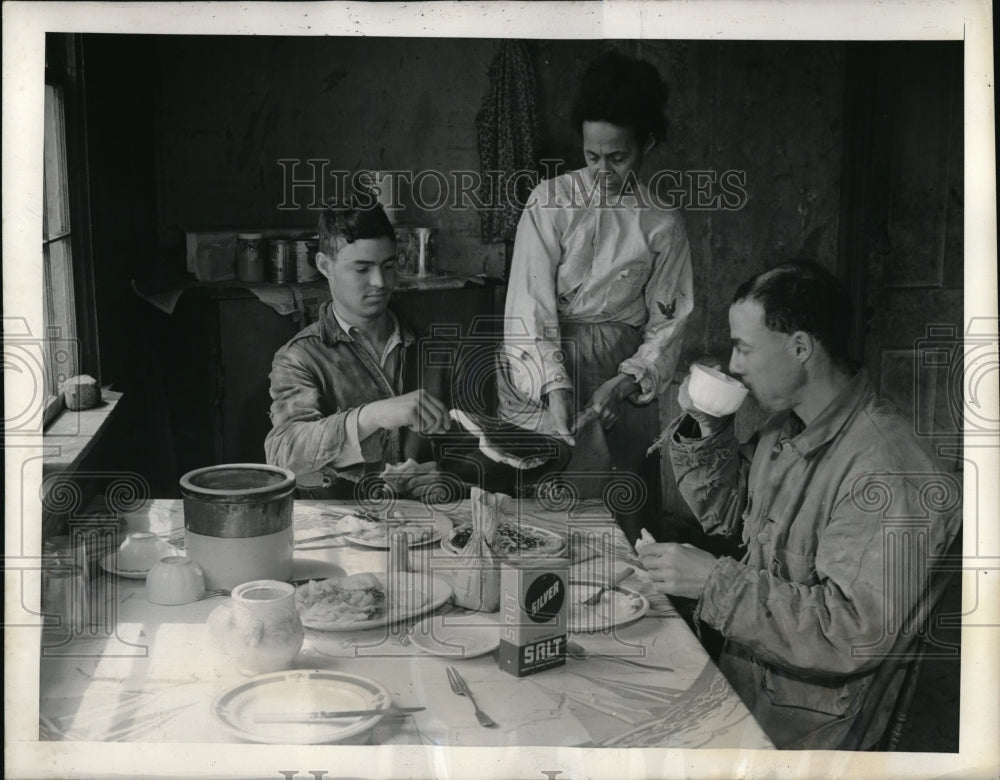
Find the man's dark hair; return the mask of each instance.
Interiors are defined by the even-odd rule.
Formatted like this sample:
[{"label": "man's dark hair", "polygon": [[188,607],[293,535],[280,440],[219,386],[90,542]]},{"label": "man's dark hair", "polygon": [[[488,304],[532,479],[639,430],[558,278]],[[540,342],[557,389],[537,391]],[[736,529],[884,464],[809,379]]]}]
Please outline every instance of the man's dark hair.
[{"label": "man's dark hair", "polygon": [[651,136],[658,142],[665,138],[667,125],[664,110],[668,95],[668,89],[654,66],[646,61],[634,59],[610,51],[592,61],[582,76],[572,111],[572,122],[579,133],[584,121],[604,121],[616,126],[630,128],[633,132],[637,143],[643,146]]},{"label": "man's dark hair", "polygon": [[810,261],[792,261],[778,265],[759,274],[740,285],[733,296],[732,305],[744,301],[756,301],[763,308],[765,325],[772,331],[789,334],[802,330],[821,343],[834,363],[844,368],[852,366],[849,350],[850,331],[853,320],[853,306],[850,296],[839,280],[822,266]]},{"label": "man's dark hair", "polygon": [[319,222],[319,250],[334,259],[340,247],[360,239],[375,239],[385,237],[395,241],[395,230],[384,211],[381,204],[377,203],[369,208],[328,208],[321,214]]}]

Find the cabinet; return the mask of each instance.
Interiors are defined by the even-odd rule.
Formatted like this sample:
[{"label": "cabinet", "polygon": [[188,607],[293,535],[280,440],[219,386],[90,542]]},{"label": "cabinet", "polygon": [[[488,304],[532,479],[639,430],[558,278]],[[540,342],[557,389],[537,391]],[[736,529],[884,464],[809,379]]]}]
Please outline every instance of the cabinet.
[{"label": "cabinet", "polygon": [[[164,386],[177,478],[188,470],[218,463],[263,462],[264,456],[263,440],[270,429],[269,374],[274,353],[304,326],[295,315],[280,315],[243,287],[205,285],[187,289],[176,304],[162,347],[162,363],[166,368]],[[428,331],[433,324],[448,325],[455,335],[468,333],[476,316],[494,316],[502,312],[504,287],[495,281],[467,287],[461,289],[396,291],[392,304],[422,330]]]}]

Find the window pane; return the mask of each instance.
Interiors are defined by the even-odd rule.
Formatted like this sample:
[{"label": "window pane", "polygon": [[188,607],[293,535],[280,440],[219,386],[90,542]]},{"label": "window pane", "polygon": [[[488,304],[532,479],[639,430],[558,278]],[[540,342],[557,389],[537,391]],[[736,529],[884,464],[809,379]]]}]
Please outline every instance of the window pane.
[{"label": "window pane", "polygon": [[64,105],[62,89],[56,85],[46,84],[45,91],[44,162],[45,239],[70,231],[68,200]]},{"label": "window pane", "polygon": [[45,315],[46,337],[45,364],[48,390],[51,395],[58,394],[61,383],[78,372],[79,352],[77,341],[74,290],[70,238],[66,237],[52,242],[44,250],[44,271],[46,298]]}]

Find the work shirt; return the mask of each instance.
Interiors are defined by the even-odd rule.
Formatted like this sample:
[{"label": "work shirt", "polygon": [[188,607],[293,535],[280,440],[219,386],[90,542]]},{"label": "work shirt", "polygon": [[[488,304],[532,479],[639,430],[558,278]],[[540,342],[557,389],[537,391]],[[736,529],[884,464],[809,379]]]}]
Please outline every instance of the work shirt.
[{"label": "work shirt", "polygon": [[272,429],[264,440],[267,462],[302,474],[321,471],[328,476],[356,481],[365,473],[382,471],[384,464],[412,458],[420,462],[432,459],[429,442],[410,429],[379,430],[363,440],[358,440],[358,415],[365,404],[410,392],[421,387],[447,403],[446,374],[434,367],[420,368],[417,352],[417,337],[412,327],[390,312],[395,326],[383,352],[378,358],[360,333],[336,315],[330,301],[322,305],[318,321],[301,331],[275,354],[270,375]]},{"label": "work shirt", "polygon": [[[402,341],[398,320],[392,312],[388,312],[393,328],[381,355],[376,354],[374,349],[358,328],[352,325],[342,318],[331,303],[331,310],[341,330],[366,350],[371,357],[377,360],[384,376],[392,382],[398,396],[402,391],[399,370]],[[343,468],[374,458],[381,450],[379,438],[374,434],[366,438],[367,446],[363,452],[359,432],[359,417],[362,406],[349,410],[345,425],[347,439],[343,448],[328,462],[330,466]],[[369,457],[365,458],[365,451]]]},{"label": "work shirt", "polygon": [[961,485],[954,476],[941,473],[913,433],[912,426],[876,396],[863,370],[807,427],[789,410],[773,416],[747,445],[738,445],[732,424],[704,439],[686,438],[677,431],[689,418],[675,420],[670,452],[679,490],[707,532],[740,538],[745,549],[742,559],[720,558],[704,586],[695,615],[727,639],[719,666],[777,746],[814,749],[864,749],[877,739],[889,714],[882,704],[901,681],[899,654],[913,644],[913,620],[926,616],[932,557],[944,555],[960,524]]},{"label": "work shirt", "polygon": [[532,193],[518,224],[505,307],[505,349],[508,365],[529,367],[511,372],[514,385],[525,398],[535,402],[552,389],[572,389],[572,380],[562,362],[560,348],[560,323],[569,320],[587,323],[619,322],[642,329],[642,341],[636,352],[621,361],[617,372],[632,375],[640,385],[639,403],[646,403],[663,391],[673,376],[685,324],[694,305],[690,252],[682,218],[677,211],[658,208],[652,202],[648,189],[640,184],[636,195],[622,196],[618,206],[613,195],[602,208],[598,192],[588,207],[588,197],[596,191],[593,172],[585,168],[540,183]]}]

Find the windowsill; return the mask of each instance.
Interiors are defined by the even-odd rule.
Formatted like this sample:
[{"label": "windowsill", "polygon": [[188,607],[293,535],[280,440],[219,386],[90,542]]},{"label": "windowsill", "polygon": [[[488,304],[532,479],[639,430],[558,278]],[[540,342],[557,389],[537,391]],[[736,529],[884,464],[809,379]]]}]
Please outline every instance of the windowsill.
[{"label": "windowsill", "polygon": [[108,429],[110,420],[123,394],[112,390],[102,389],[102,404],[90,409],[75,411],[64,409],[60,414],[44,432],[43,440],[46,447],[57,447],[58,451],[45,456],[43,463],[43,474],[47,476],[54,473],[74,472],[104,432]]}]

